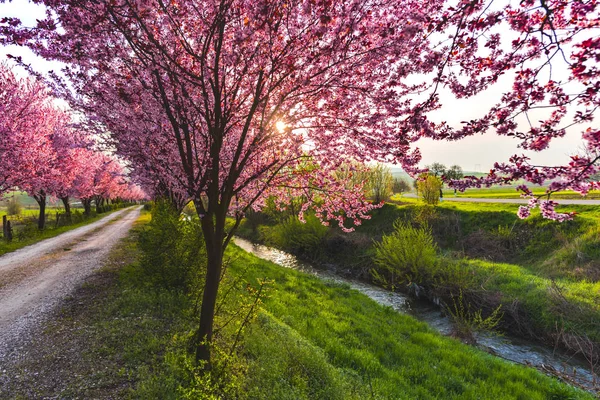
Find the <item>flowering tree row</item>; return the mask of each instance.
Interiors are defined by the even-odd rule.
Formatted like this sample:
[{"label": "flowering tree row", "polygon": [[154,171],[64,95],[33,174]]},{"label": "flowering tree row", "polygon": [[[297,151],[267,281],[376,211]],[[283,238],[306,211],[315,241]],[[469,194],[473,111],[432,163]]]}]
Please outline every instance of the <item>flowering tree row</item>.
[{"label": "flowering tree row", "polygon": [[56,106],[46,87],[36,79],[17,77],[7,64],[0,64],[0,195],[17,188],[25,191],[36,200],[40,208],[39,228],[44,229],[46,200],[48,196],[53,196],[62,200],[68,218],[70,218],[70,199],[76,198],[81,200],[85,208],[85,212],[89,215],[92,199],[100,206],[105,199],[118,198],[136,200],[144,197],[144,193],[137,187],[125,180],[122,167],[115,158],[90,150],[90,144],[82,133],[72,126],[70,115]]},{"label": "flowering tree row", "polygon": [[[90,127],[107,134],[119,154],[154,187],[176,198],[193,200],[202,224],[208,261],[198,333],[197,359],[210,366],[210,344],[224,251],[236,228],[226,230],[226,215],[234,215],[238,223],[247,208],[261,208],[267,197],[305,196],[324,222],[335,220],[346,229],[348,223],[358,224],[373,206],[365,201],[360,187],[349,187],[332,173],[346,160],[396,163],[411,173],[419,173],[420,152],[413,146],[419,139],[454,140],[488,132],[513,137],[520,148],[541,151],[555,138],[563,136],[569,126],[580,125],[591,156],[574,157],[568,165],[536,166],[520,154],[498,165],[487,178],[451,182],[459,188],[523,179],[536,183],[553,178],[552,190],[570,188],[582,192],[597,186],[587,180],[598,168],[595,150],[600,149],[600,131],[591,123],[600,103],[600,44],[597,0],[528,0],[500,3],[493,0],[341,0],[33,0],[48,7],[47,17],[34,27],[22,27],[16,18],[0,20],[0,42],[29,46],[38,55],[67,64],[61,75],[50,76],[55,88],[76,109],[87,115]],[[435,113],[442,107],[441,89],[458,99],[482,94],[506,77],[513,83],[480,114],[456,126],[438,120]],[[562,219],[570,216],[556,213],[550,201],[541,208],[547,218]]]}]

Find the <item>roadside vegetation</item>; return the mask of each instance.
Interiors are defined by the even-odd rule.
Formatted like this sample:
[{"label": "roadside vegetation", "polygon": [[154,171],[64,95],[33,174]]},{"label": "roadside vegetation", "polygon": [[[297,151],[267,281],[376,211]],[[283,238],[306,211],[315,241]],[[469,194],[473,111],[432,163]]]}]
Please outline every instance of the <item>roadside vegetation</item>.
[{"label": "roadside vegetation", "polygon": [[99,210],[92,210],[86,215],[82,209],[72,208],[67,216],[63,207],[46,207],[46,222],[43,231],[38,228],[39,209],[24,208],[33,206],[31,198],[22,193],[17,192],[4,202],[5,207],[0,207],[0,220],[5,215],[9,221],[11,232],[7,237],[4,230],[0,239],[0,255],[17,250],[24,247],[55,236],[70,230],[95,222],[112,211],[130,206],[135,203],[123,202],[115,202],[105,205]]},{"label": "roadside vegetation", "polygon": [[[308,216],[306,224],[302,224],[293,216],[268,210],[265,215],[250,215],[240,229],[241,236],[286,250],[318,265],[337,268],[338,273],[372,282],[392,290],[409,292],[443,305],[447,313],[451,315],[458,298],[462,305],[472,310],[469,319],[479,318],[482,322],[491,316],[495,328],[564,348],[584,358],[594,372],[600,370],[600,212],[595,206],[564,206],[569,210],[577,209],[578,215],[574,221],[559,223],[543,219],[539,215],[523,221],[516,216],[517,205],[443,202],[436,207],[423,205],[415,200],[407,200],[400,204],[386,204],[352,233],[344,233],[336,227],[322,227],[316,218]],[[457,334],[467,341],[472,340],[472,333],[459,328],[470,321],[458,321]]]},{"label": "roadside vegetation", "polygon": [[[45,334],[58,340],[65,334],[63,326],[68,326],[69,339],[61,341],[64,347],[79,345],[77,373],[70,373],[68,361],[58,359],[69,352],[55,352],[32,362],[54,365],[53,358],[64,367],[60,397],[100,397],[182,399],[373,399],[436,399],[592,399],[591,395],[563,384],[532,369],[511,364],[434,332],[423,323],[382,306],[346,286],[326,281],[261,260],[233,246],[228,251],[217,315],[213,367],[210,372],[203,372],[195,363],[191,343],[197,328],[198,275],[204,267],[202,251],[195,233],[197,219],[179,219],[176,213],[159,204],[152,212],[143,214],[129,238],[113,251],[109,264],[66,305],[60,318],[52,322]],[[57,394],[49,387],[42,395]],[[182,279],[157,279],[160,277],[177,277]]]}]

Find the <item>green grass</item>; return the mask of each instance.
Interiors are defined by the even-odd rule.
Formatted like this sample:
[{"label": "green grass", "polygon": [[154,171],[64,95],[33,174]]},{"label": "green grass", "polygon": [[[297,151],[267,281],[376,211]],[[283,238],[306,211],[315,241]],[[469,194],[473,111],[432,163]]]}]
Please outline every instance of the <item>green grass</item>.
[{"label": "green grass", "polygon": [[[430,271],[421,271],[417,276],[427,277],[418,283],[428,288],[433,294],[449,304],[461,289],[465,292],[465,298],[474,308],[490,312],[500,305],[504,306],[504,319],[501,326],[509,331],[534,337],[552,344],[558,343],[576,352],[577,346],[567,335],[586,336],[600,344],[600,207],[586,206],[564,206],[578,212],[575,220],[562,223],[543,219],[537,214],[526,220],[520,220],[516,215],[518,205],[491,203],[475,203],[445,202],[434,208],[422,206],[414,199],[408,199],[400,205],[386,205],[372,213],[372,217],[351,233],[345,234],[334,228],[320,235],[318,242],[313,234],[306,243],[294,243],[288,237],[299,239],[314,231],[310,222],[304,226],[288,224],[286,230],[282,224],[261,225],[253,231],[248,223],[241,226],[240,234],[252,240],[265,240],[270,244],[306,258],[306,254],[317,255],[316,264],[334,264],[358,279],[373,280],[371,272],[374,268],[385,277],[387,272],[373,264],[373,243],[381,240],[382,235],[392,233],[394,221],[398,219],[430,227],[440,250],[439,260]],[[567,336],[559,335],[564,330]]]},{"label": "green grass", "polygon": [[[9,216],[4,208],[0,208],[0,219],[3,215],[7,215],[8,217],[27,218],[31,217],[36,218],[39,216],[39,210],[36,203],[36,208],[23,208],[18,216]],[[64,208],[58,207],[46,207],[46,214],[52,214],[58,212],[64,213]]]},{"label": "green grass", "polygon": [[[477,198],[489,198],[512,199],[516,199],[521,198],[521,192],[516,190],[516,187],[494,187],[490,188],[473,188],[467,189],[463,192],[457,192],[456,197]],[[552,194],[552,198],[557,199],[600,199],[600,191],[591,191],[584,197],[578,193],[571,191],[560,191]],[[533,186],[531,189],[536,196],[545,194],[545,188]],[[445,188],[443,191],[445,197],[454,197],[454,189]]]}]

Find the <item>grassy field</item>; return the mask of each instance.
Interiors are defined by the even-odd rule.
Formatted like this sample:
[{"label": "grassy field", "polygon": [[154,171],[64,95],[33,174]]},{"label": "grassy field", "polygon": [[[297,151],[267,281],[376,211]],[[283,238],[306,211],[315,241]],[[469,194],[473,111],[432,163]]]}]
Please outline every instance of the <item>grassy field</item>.
[{"label": "grassy field", "polygon": [[[146,278],[149,269],[141,265],[137,236],[146,226],[150,214],[144,213],[128,239],[112,252],[108,265],[70,300],[61,315],[48,326],[42,339],[53,346],[46,357],[37,357],[28,368],[61,366],[63,391],[38,393],[45,396],[94,398],[227,399],[578,399],[592,399],[591,395],[567,386],[532,369],[508,363],[449,338],[443,337],[414,319],[377,304],[365,296],[343,285],[335,284],[261,260],[232,245],[227,252],[228,272],[222,284],[214,357],[215,366],[211,374],[202,374],[194,367],[189,344],[197,322],[195,296],[151,286]],[[262,281],[265,293],[249,324],[240,331],[249,301]],[[62,349],[76,346],[76,356]],[[230,319],[238,309],[244,311],[238,317]]]},{"label": "grassy field", "polygon": [[[449,197],[485,198],[516,199],[521,198],[521,192],[516,190],[516,187],[493,187],[491,188],[473,188],[467,189],[463,192],[458,192],[454,195],[454,190],[447,188],[443,189],[444,196]],[[584,197],[578,193],[570,191],[560,191],[552,194],[551,198],[558,199],[600,199],[600,191],[591,191]],[[532,189],[534,195],[539,196],[545,195],[545,188],[533,186]]]},{"label": "grassy field", "polygon": [[[386,399],[419,398],[467,399],[472,398],[563,398],[584,396],[575,392],[570,394],[556,383],[533,370],[514,366],[464,345],[455,340],[443,337],[414,319],[378,305],[367,297],[345,286],[321,281],[317,278],[294,271],[290,271],[232,249],[236,262],[232,266],[232,274],[246,271],[246,279],[250,282],[258,278],[273,280],[273,287],[264,303],[264,310],[245,338],[245,356],[251,360],[249,377],[256,386],[247,391],[256,398],[382,398]],[[266,395],[264,388],[274,384],[278,385],[273,397]],[[280,382],[282,375],[287,382]]]}]

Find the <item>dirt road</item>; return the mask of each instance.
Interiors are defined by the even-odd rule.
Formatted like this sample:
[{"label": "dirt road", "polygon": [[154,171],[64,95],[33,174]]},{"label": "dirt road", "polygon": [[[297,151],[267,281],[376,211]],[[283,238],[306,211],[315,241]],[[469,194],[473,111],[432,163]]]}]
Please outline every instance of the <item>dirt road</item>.
[{"label": "dirt road", "polygon": [[28,333],[42,321],[47,313],[66,297],[95,270],[100,267],[113,246],[126,235],[141,211],[141,206],[118,211],[94,223],[65,233],[0,257],[0,372],[4,364],[11,358],[18,357],[23,345],[27,341]]}]

